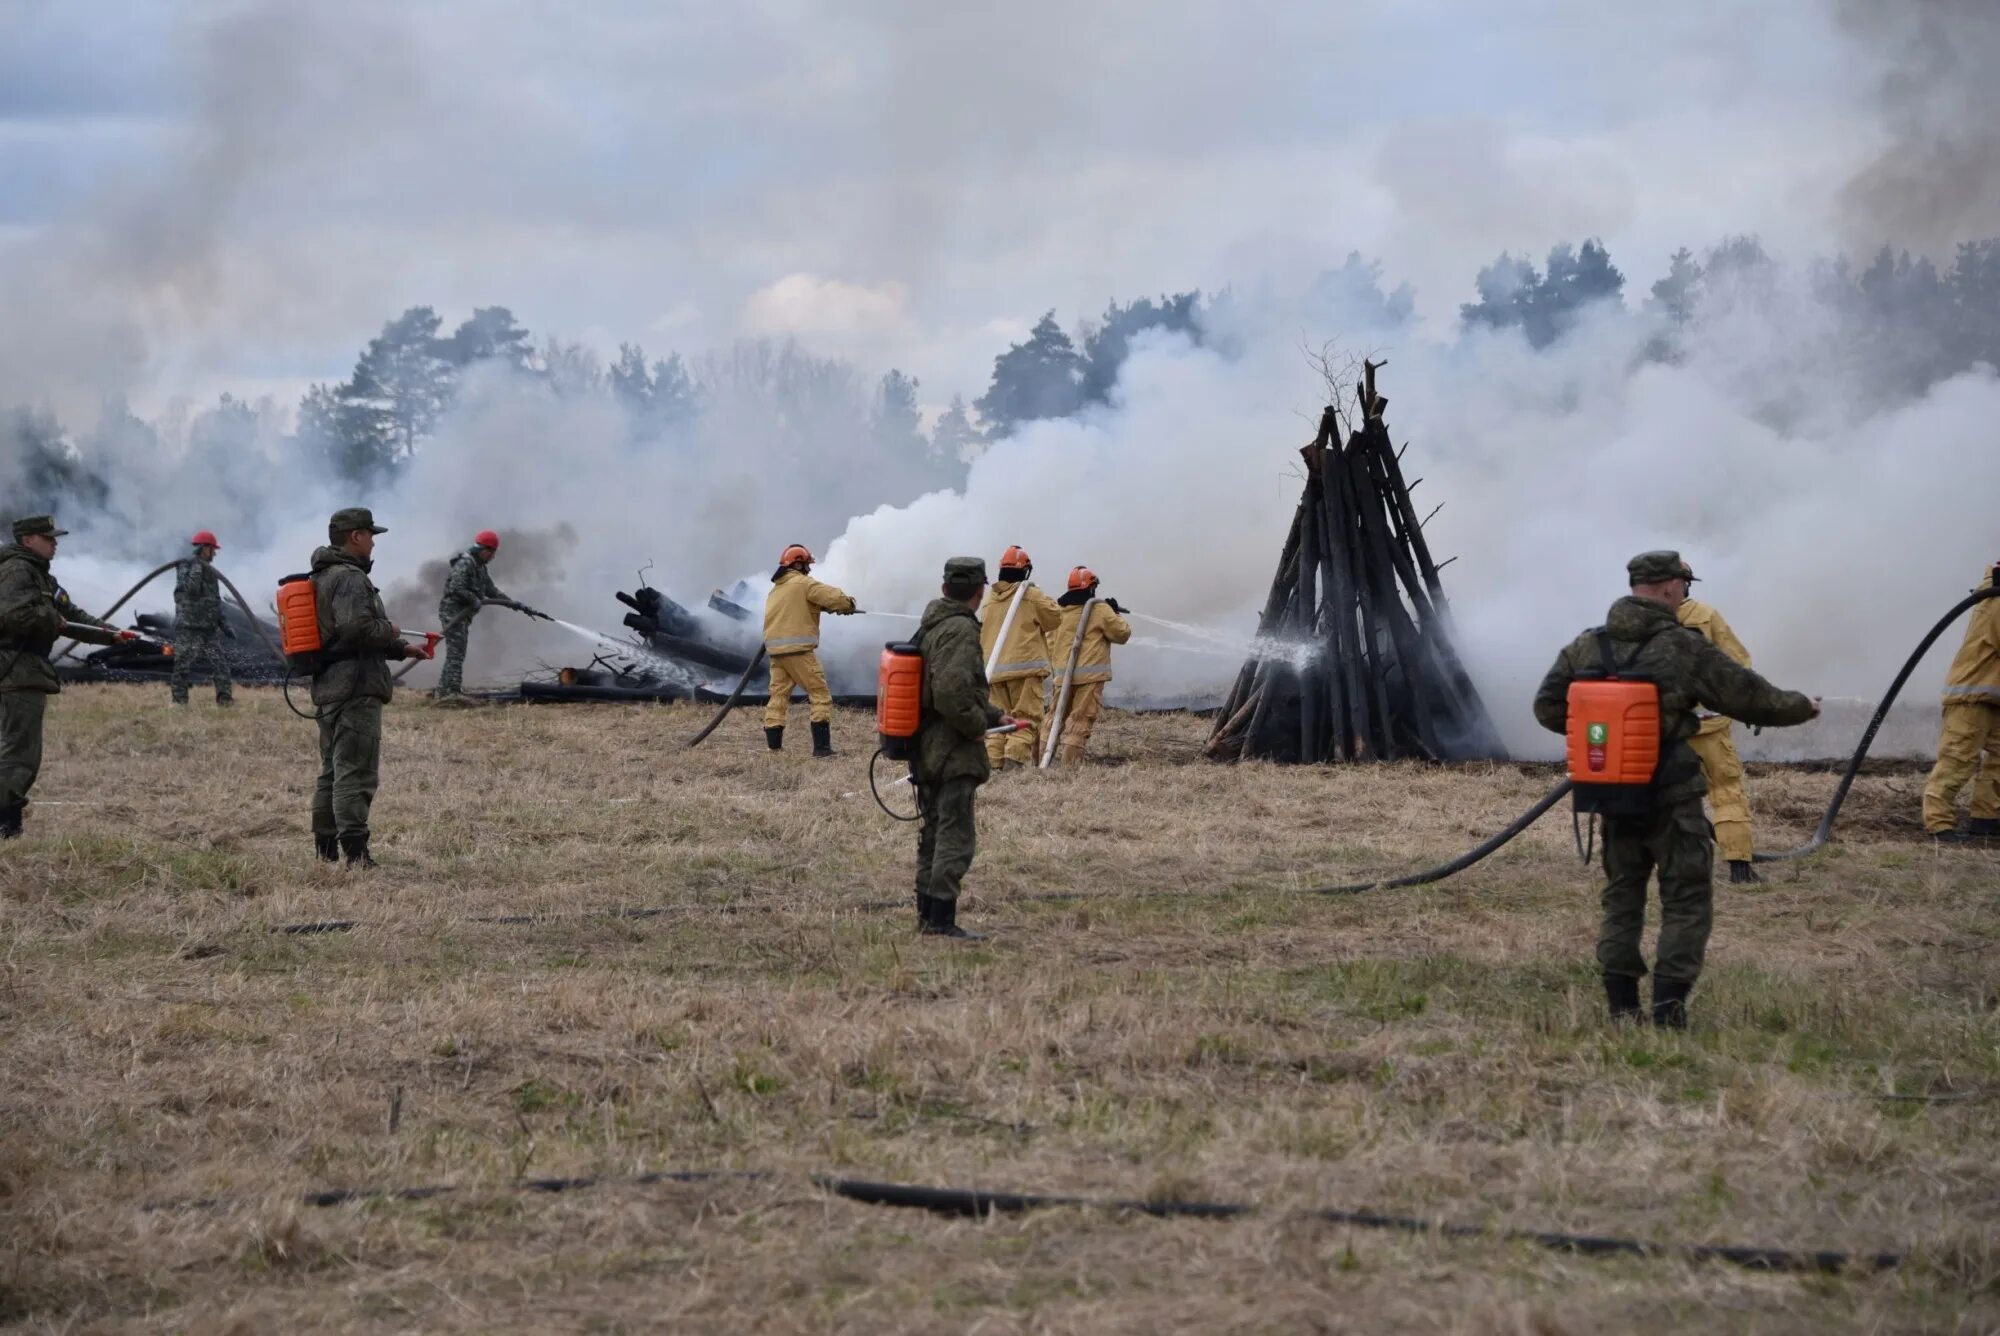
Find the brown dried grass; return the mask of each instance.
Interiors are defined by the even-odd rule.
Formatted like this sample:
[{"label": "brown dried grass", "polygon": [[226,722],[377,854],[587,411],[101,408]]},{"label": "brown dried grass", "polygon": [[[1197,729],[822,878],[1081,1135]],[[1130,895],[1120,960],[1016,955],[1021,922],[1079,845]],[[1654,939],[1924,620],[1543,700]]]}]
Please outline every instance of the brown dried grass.
[{"label": "brown dried grass", "polygon": [[[751,719],[684,753],[697,711],[650,708],[391,709],[373,877],[317,867],[305,831],[314,734],[262,691],[232,714],[164,710],[160,692],[92,687],[57,701],[31,838],[1,850],[0,1317],[37,1330],[1415,1330],[1565,1333],[1615,1324],[1764,1330],[1989,1329],[2000,1322],[2000,1174],[1991,1151],[2000,1127],[2000,855],[1932,852],[1915,839],[1916,777],[1903,770],[1863,777],[1838,846],[1751,889],[1718,886],[1719,926],[1691,1037],[1613,1031],[1598,1019],[1592,886],[1558,817],[1445,886],[1331,900],[1300,893],[1312,884],[1441,861],[1503,824],[1553,782],[1544,767],[1216,768],[1197,760],[1203,725],[1185,717],[1111,715],[1086,770],[999,780],[982,797],[983,846],[962,918],[995,936],[973,948],[917,940],[909,912],[863,908],[906,896],[911,835],[876,812],[862,777],[867,720],[843,717],[839,762],[767,756]],[[1770,1277],[1671,1261],[1583,1261],[1505,1244],[1369,1234],[1284,1217],[1317,1204],[1656,1238],[1916,1251],[1902,1274],[1840,1280]],[[958,1223],[827,1200],[803,1181],[809,1169],[935,1184],[1265,1202],[1272,1213],[1231,1224],[1068,1212]],[[1834,784],[1832,775],[1766,769],[1752,778],[1766,846],[1800,842]],[[699,1166],[777,1170],[771,1181],[520,1194],[513,1179]],[[310,1210],[307,1188],[455,1183],[451,1196]],[[321,917],[365,920],[353,933],[288,938],[272,925]],[[527,927],[464,922],[495,912],[562,915]],[[619,921],[586,910],[671,907],[673,916]],[[211,1210],[147,1210],[149,1204],[220,1197]]]}]

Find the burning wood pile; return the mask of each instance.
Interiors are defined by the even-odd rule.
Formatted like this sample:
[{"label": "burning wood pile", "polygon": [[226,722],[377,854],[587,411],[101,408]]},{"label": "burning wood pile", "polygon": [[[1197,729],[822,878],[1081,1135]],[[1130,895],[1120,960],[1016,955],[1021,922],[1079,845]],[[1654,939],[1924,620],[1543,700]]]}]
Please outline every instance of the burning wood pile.
[{"label": "burning wood pile", "polygon": [[1452,760],[1505,756],[1497,732],[1451,641],[1447,601],[1417,513],[1382,415],[1387,402],[1374,390],[1377,364],[1365,363],[1357,395],[1360,420],[1342,445],[1342,414],[1327,406],[1314,440],[1301,450],[1307,481],[1260,620],[1257,652],[1242,666],[1205,749],[1212,759],[1313,763],[1410,758]]}]

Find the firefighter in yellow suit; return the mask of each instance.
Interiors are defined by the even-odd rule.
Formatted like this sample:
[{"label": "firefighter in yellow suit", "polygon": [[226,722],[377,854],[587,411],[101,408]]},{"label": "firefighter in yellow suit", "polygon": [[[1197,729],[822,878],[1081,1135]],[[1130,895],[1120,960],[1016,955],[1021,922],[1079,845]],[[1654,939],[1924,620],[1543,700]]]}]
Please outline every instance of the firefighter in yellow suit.
[{"label": "firefighter in yellow suit", "polygon": [[[1924,790],[1922,808],[1926,833],[1937,844],[2000,838],[2000,598],[1990,598],[1974,606],[1965,638],[1947,673],[1937,760]],[[1969,827],[1962,833],[1956,827],[1956,799],[1969,781],[1973,784]],[[1979,588],[1991,588],[2000,574],[1997,563]]]},{"label": "firefighter in yellow suit", "polygon": [[[1078,566],[1069,573],[1067,592],[1058,600],[1063,620],[1050,641],[1054,668],[1049,690],[1050,728],[1058,727],[1052,716],[1060,708],[1060,736],[1055,740],[1054,759],[1072,766],[1080,763],[1101,708],[1105,685],[1112,680],[1111,646],[1126,644],[1132,629],[1116,599],[1099,599],[1099,579],[1088,567]],[[1077,661],[1066,704],[1062,697],[1073,651]],[[1079,627],[1084,628],[1081,650],[1075,649]]]},{"label": "firefighter in yellow suit", "polygon": [[990,586],[980,613],[981,643],[993,704],[1020,724],[1015,732],[987,739],[989,763],[1002,771],[1035,765],[1038,761],[1045,684],[1052,670],[1048,636],[1059,626],[1062,613],[1056,602],[1029,582],[1033,562],[1020,546],[1011,546],[1002,554],[997,582]]},{"label": "firefighter in yellow suit", "polygon": [[831,743],[832,696],[816,653],[821,614],[851,615],[858,611],[855,600],[840,589],[809,577],[814,557],[805,546],[794,544],[783,551],[765,607],[764,642],[769,659],[770,692],[764,720],[768,747],[773,751],[781,750],[793,685],[803,688],[808,696],[814,757],[833,757]]},{"label": "firefighter in yellow suit", "polygon": [[[1705,715],[1690,745],[1699,758],[1707,780],[1717,848],[1729,866],[1731,883],[1759,883],[1753,864],[1753,836],[1742,763],[1733,739],[1733,721],[1723,715]],[[1676,611],[1681,625],[1697,631],[1744,669],[1752,666],[1751,654],[1716,608],[1688,597]],[[1692,583],[1696,579],[1690,568],[1684,577]]]}]

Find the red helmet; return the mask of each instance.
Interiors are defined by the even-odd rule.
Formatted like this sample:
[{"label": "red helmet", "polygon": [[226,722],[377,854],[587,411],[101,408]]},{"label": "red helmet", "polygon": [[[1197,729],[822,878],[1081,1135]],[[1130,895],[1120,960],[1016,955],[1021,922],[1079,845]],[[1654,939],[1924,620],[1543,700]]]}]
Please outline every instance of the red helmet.
[{"label": "red helmet", "polygon": [[219,550],[220,545],[214,533],[208,530],[201,530],[194,534],[191,541],[191,546],[207,546]]},{"label": "red helmet", "polygon": [[1100,579],[1088,568],[1080,565],[1071,569],[1068,578],[1067,587],[1072,592],[1087,589],[1098,584]]},{"label": "red helmet", "polygon": [[809,566],[814,562],[815,558],[808,548],[799,544],[792,544],[783,550],[778,564],[781,569],[802,562]]},{"label": "red helmet", "polygon": [[1018,544],[1007,548],[1000,558],[1000,569],[1030,569],[1032,565],[1031,557]]},{"label": "red helmet", "polygon": [[499,535],[494,531],[489,529],[478,532],[475,536],[475,545],[497,552],[500,545]]}]

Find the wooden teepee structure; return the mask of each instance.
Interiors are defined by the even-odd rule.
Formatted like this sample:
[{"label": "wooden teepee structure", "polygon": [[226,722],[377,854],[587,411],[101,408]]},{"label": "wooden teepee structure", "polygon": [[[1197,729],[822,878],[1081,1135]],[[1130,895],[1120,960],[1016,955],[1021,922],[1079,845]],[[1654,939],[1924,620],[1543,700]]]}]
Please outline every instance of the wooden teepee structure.
[{"label": "wooden teepee structure", "polygon": [[1505,749],[1453,646],[1443,588],[1382,415],[1387,402],[1374,389],[1378,364],[1364,362],[1358,397],[1360,419],[1343,444],[1341,415],[1329,405],[1314,440],[1301,450],[1307,482],[1259,623],[1258,652],[1244,664],[1217,720],[1206,751],[1213,758],[1307,763],[1414,758],[1446,760],[1505,756]]}]

